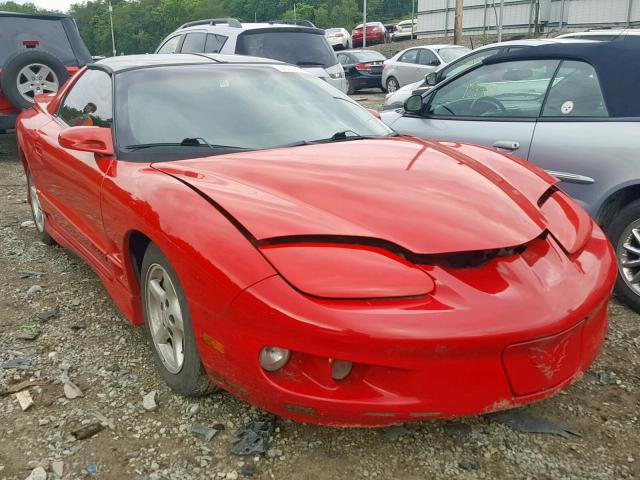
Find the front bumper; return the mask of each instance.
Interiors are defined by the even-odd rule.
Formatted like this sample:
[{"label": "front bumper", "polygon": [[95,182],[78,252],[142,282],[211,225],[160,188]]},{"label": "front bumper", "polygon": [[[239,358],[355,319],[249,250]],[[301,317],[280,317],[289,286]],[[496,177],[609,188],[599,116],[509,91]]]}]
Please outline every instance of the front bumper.
[{"label": "front bumper", "polygon": [[[552,237],[532,241],[524,253],[505,259],[496,259],[478,268],[453,270],[434,266],[424,267],[436,281],[436,292],[424,299],[365,302],[316,300],[297,293],[278,276],[269,277],[240,294],[224,318],[211,321],[206,311],[193,310],[202,360],[213,381],[251,403],[279,415],[303,421],[330,425],[375,426],[433,418],[480,414],[510,408],[552,395],[578,378],[588,368],[601,347],[607,327],[607,305],[616,274],[613,252],[603,233],[595,226],[593,237],[583,250],[569,259]],[[267,373],[258,364],[258,352],[266,344],[291,349],[291,360],[280,371]],[[344,380],[334,381],[330,374],[331,359],[353,361],[353,370]]]}]

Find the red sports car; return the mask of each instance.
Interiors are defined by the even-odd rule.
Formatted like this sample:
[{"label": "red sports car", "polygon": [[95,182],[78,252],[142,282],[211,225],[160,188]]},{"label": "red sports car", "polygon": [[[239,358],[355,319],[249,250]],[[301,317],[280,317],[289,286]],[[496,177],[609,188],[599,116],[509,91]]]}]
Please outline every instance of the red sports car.
[{"label": "red sports car", "polygon": [[160,375],[176,391],[185,395],[203,394],[217,385],[268,411],[303,421],[337,425],[380,425],[439,417],[469,415],[505,409],[550,396],[579,377],[599,352],[607,327],[607,305],[616,275],[613,251],[601,230],[576,203],[557,188],[553,176],[510,156],[480,147],[397,136],[365,109],[323,81],[289,65],[241,56],[148,55],[107,59],[80,70],[58,94],[39,97],[36,106],[20,114],[17,131],[35,223],[43,242],[57,242],[77,252],[94,268],[119,307],[133,323],[145,325]]}]

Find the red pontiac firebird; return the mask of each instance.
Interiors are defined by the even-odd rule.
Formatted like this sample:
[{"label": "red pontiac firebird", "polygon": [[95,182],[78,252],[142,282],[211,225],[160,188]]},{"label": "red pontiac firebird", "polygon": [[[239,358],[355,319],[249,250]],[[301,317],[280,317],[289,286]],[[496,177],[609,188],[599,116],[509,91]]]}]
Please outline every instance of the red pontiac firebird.
[{"label": "red pontiac firebird", "polygon": [[321,80],[289,65],[241,56],[149,55],[106,59],[80,70],[58,94],[39,97],[36,105],[19,116],[17,135],[28,184],[28,197],[40,238],[73,249],[92,266],[121,310],[135,325],[144,323],[160,376],[180,395],[198,395],[219,386],[268,411],[302,421],[338,425],[380,425],[439,417],[470,415],[510,408],[552,395],[578,378],[598,354],[607,328],[607,305],[616,275],[613,251],[601,230],[577,204],[555,186],[555,178],[515,158],[485,148],[398,136],[362,107]]}]

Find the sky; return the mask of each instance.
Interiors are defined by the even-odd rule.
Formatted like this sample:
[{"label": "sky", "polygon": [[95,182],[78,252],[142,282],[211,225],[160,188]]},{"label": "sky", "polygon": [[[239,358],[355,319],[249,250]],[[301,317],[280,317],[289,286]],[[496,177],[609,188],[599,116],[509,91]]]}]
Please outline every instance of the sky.
[{"label": "sky", "polygon": [[63,12],[67,11],[71,4],[77,3],[81,3],[82,0],[13,0],[20,4],[28,3],[32,3],[39,7],[44,8],[55,10],[59,10]]}]

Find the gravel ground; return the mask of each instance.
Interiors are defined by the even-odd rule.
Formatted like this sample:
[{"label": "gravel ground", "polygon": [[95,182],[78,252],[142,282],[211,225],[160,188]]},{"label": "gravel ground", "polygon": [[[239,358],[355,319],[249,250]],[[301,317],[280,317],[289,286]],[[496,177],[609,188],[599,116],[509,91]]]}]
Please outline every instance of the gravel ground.
[{"label": "gravel ground", "polygon": [[[127,323],[107,295],[96,275],[76,256],[58,247],[49,247],[37,241],[25,197],[25,179],[15,153],[15,135],[0,135],[0,366],[19,356],[31,360],[24,370],[0,368],[0,392],[27,379],[39,384],[28,389],[35,405],[23,412],[14,394],[0,395],[0,479],[6,479],[47,478],[158,479],[236,478],[277,479],[401,479],[456,478],[607,479],[640,478],[640,374],[640,317],[614,301],[610,307],[611,325],[604,350],[590,371],[577,383],[558,396],[527,407],[524,411],[564,425],[582,435],[566,437],[517,432],[486,417],[418,423],[383,429],[347,429],[320,427],[278,419],[274,439],[266,456],[237,457],[230,452],[232,431],[260,415],[260,411],[222,391],[200,400],[184,399],[172,393],[155,373],[142,330]],[[192,424],[221,425],[227,428],[209,441],[191,432]],[[107,427],[89,439],[77,440],[70,434],[97,421]],[[67,399],[62,382],[66,375],[83,393],[82,397]],[[142,407],[143,396],[158,391],[157,409],[149,412]],[[45,322],[39,316],[52,312],[57,313]],[[371,98],[366,92],[355,98]]]}]

